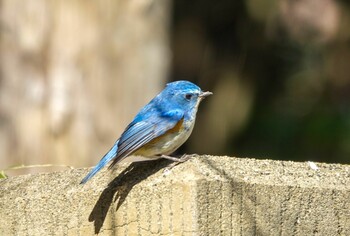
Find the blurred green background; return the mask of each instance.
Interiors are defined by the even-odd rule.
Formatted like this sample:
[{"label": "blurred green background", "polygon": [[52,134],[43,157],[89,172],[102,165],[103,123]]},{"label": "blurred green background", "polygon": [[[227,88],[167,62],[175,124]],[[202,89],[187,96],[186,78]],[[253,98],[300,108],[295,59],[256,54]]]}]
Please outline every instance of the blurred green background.
[{"label": "blurred green background", "polygon": [[[202,89],[214,92],[200,107],[195,128],[189,140],[177,153],[192,153],[286,160],[350,163],[350,4],[346,1],[324,0],[265,0],[213,1],[127,0],[88,2],[82,0],[68,1],[42,1],[0,0],[0,170],[5,170],[14,165],[34,165],[38,164],[86,166],[95,164],[114,142],[139,109],[161,90],[169,80],[189,80],[199,85]],[[13,174],[42,171],[33,168]]]},{"label": "blurred green background", "polygon": [[174,1],[173,18],[172,45],[174,56],[172,71],[172,79],[185,78],[196,82],[206,89],[211,89],[215,94],[203,103],[205,111],[200,111],[194,136],[182,151],[189,152],[195,150],[202,153],[248,157],[303,161],[308,160],[326,162],[350,163],[350,40],[349,3],[344,1],[318,0],[279,1],[269,0],[262,1],[249,0],[247,1],[194,1],[190,4],[186,1]]}]

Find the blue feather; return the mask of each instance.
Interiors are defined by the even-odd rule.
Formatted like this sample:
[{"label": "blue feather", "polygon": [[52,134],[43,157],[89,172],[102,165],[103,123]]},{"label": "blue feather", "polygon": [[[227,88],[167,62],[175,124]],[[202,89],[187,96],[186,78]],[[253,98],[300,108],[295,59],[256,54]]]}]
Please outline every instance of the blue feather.
[{"label": "blue feather", "polygon": [[173,128],[183,117],[184,113],[180,110],[172,110],[162,114],[149,117],[148,119],[136,122],[137,118],[130,124],[121,136],[119,140],[118,147],[118,152],[115,158],[109,168],[112,168],[116,164],[122,160],[127,156],[131,154],[147,143],[156,138],[162,135],[167,131]]},{"label": "blue feather", "polygon": [[85,183],[95,175],[101,169],[105,166],[106,166],[108,162],[112,160],[117,154],[119,140],[117,140],[111,149],[107,152],[96,166],[86,175],[80,183],[80,184],[84,184]]}]

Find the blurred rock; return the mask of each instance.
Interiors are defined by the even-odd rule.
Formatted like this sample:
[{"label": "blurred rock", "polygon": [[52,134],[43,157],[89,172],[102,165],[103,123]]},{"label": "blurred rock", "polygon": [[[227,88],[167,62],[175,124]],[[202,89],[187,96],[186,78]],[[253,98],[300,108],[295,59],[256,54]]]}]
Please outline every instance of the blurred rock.
[{"label": "blurred rock", "polygon": [[0,114],[2,118],[0,125],[0,145],[6,153],[1,152],[0,169],[16,164],[35,164],[46,163],[85,166],[96,162],[112,144],[141,106],[148,102],[164,85],[168,69],[169,59],[168,36],[170,1],[149,0],[145,1],[108,1],[88,2],[79,0],[73,1],[50,1],[34,0],[28,1],[6,0],[1,3],[0,13],[1,27],[0,55],[1,61]]}]

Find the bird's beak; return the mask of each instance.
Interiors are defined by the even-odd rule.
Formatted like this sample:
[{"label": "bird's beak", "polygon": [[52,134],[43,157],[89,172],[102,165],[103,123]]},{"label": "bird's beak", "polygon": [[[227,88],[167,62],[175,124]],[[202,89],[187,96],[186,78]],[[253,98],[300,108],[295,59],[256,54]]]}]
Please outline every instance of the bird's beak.
[{"label": "bird's beak", "polygon": [[203,99],[208,96],[212,95],[214,93],[207,91],[205,92],[203,92],[199,94],[199,97]]}]

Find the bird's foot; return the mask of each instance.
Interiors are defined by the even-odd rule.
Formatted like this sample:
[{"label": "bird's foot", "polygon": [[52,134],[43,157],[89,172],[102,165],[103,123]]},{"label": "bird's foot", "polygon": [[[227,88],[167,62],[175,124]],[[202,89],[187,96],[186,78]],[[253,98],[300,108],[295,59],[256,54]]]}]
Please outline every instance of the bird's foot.
[{"label": "bird's foot", "polygon": [[177,163],[180,162],[180,163],[183,162],[187,161],[191,156],[189,155],[183,154],[185,155],[183,155],[179,158],[165,155],[161,155],[161,158],[167,159],[173,161]]},{"label": "bird's foot", "polygon": [[174,161],[174,162],[170,164],[165,168],[164,172],[168,172],[169,171],[173,168],[179,164],[187,161],[195,155],[189,155],[185,154],[183,155],[179,158],[172,157],[170,156],[162,155],[161,157],[166,159]]}]

